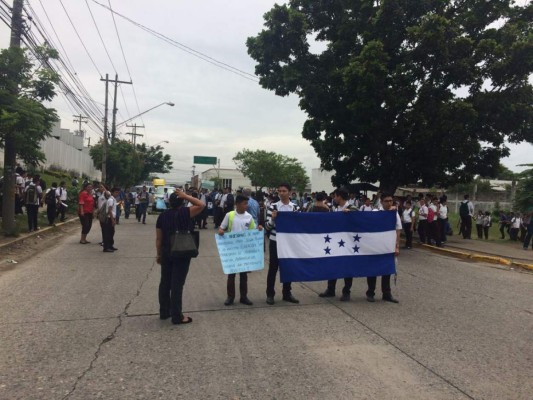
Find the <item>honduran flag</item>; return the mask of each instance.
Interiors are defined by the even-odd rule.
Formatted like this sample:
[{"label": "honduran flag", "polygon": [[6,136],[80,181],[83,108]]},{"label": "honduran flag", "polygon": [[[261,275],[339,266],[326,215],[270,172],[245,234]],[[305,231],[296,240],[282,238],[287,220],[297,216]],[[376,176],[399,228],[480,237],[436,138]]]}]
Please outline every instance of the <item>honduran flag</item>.
[{"label": "honduran flag", "polygon": [[377,212],[355,212],[309,213],[279,212],[276,219],[276,238],[281,282],[315,281],[351,277],[379,276],[396,273],[394,256],[396,241],[396,211],[381,211]]}]

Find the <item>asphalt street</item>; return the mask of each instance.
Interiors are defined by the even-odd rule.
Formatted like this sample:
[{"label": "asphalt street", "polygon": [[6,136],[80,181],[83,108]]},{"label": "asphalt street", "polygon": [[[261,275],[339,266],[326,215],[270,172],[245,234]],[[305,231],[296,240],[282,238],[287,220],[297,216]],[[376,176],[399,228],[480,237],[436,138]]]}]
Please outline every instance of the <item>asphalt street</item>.
[{"label": "asphalt street", "polygon": [[[298,305],[282,302],[280,285],[274,307],[265,303],[266,271],[250,273],[248,294],[254,305],[224,307],[226,280],[219,262],[212,228],[201,232],[200,258],[193,260],[184,292],[184,307],[195,322],[179,327],[158,319],[157,292],[160,268],[155,262],[155,217],[150,215],[145,226],[133,219],[123,220],[117,228],[115,253],[103,253],[97,243],[100,237],[99,227],[93,227],[89,245],[79,245],[79,231],[60,239],[55,246],[0,274],[0,399],[402,399],[532,399],[533,386],[533,274],[504,267],[455,259],[421,249],[405,251],[400,255],[397,284],[392,289],[400,304],[365,301],[366,279],[355,279],[350,303],[316,296],[325,289],[325,282],[293,283],[293,294],[302,302]],[[343,284],[338,281],[338,295]]]}]

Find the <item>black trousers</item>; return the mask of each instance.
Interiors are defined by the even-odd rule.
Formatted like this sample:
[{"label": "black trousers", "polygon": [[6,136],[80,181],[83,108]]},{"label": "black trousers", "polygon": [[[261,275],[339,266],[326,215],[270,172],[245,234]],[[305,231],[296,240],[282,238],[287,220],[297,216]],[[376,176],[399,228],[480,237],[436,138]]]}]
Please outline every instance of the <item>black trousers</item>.
[{"label": "black trousers", "polygon": [[[269,247],[269,268],[267,276],[267,284],[266,293],[267,297],[275,297],[275,285],[276,277],[279,267],[279,263],[277,251],[277,245],[276,241],[270,240]],[[291,295],[291,282],[284,282],[282,291],[283,297],[287,297]]]},{"label": "black trousers", "polygon": [[[248,285],[247,286],[248,276],[248,272],[239,273],[240,277],[240,281],[239,286],[241,299],[247,297]],[[227,278],[227,297],[234,299],[235,297],[235,286],[236,274],[229,274]]]},{"label": "black trousers", "polygon": [[103,240],[103,248],[104,250],[108,249],[112,249],[114,246],[114,240],[115,228],[110,218],[107,218],[105,223],[99,223],[101,224]]},{"label": "black trousers", "polygon": [[53,204],[47,204],[47,218],[50,226],[51,225],[54,223],[54,222],[56,218],[56,205],[55,203]]},{"label": "black trousers", "polygon": [[428,223],[428,229],[429,233],[428,244],[431,244],[431,239],[435,241],[436,246],[441,246],[441,235],[439,222],[436,220],[432,221],[434,222]]},{"label": "black trousers", "polygon": [[79,215],[79,219],[82,226],[82,230],[81,233],[85,235],[87,235],[90,231],[92,227],[93,218],[93,214],[91,213],[87,213],[82,216],[83,215]]},{"label": "black trousers", "polygon": [[34,230],[38,228],[38,210],[39,206],[37,205],[28,204],[26,206],[28,222],[28,228],[30,231]]},{"label": "black trousers", "polygon": [[485,239],[488,240],[489,232],[489,226],[484,226],[483,229]]},{"label": "black trousers", "polygon": [[183,319],[182,306],[182,301],[183,289],[189,269],[191,258],[178,258],[172,257],[163,253],[161,259],[161,278],[159,288],[159,293],[160,315],[169,315],[174,319],[179,320]]},{"label": "black trousers", "polygon": [[408,223],[403,223],[403,227],[406,238],[406,246],[407,248],[411,248],[412,247],[412,243],[413,233],[411,229],[412,229],[412,223],[410,222]]},{"label": "black trousers", "polygon": [[[350,294],[352,285],[353,285],[353,279],[352,277],[348,277],[343,279],[345,284],[342,291],[343,294]],[[336,284],[337,280],[335,279],[333,280],[328,280],[327,289],[329,292],[334,293],[336,289]]]},{"label": "black trousers", "polygon": [[63,206],[60,201],[57,207],[57,216],[60,216],[60,221],[64,221],[65,220],[65,216],[66,208],[68,207]]},{"label": "black trousers", "polygon": [[139,210],[137,217],[138,221],[140,221],[142,217],[142,221],[144,224],[146,220],[147,211],[148,207],[148,203],[146,202],[142,202],[144,203],[140,203],[136,208],[140,209]]},{"label": "black trousers", "polygon": [[428,226],[427,220],[419,220],[418,229],[419,236],[420,240],[422,243],[426,243],[428,231],[427,233],[427,224]]},{"label": "black trousers", "polygon": [[464,239],[469,239],[471,238],[472,226],[472,218],[470,215],[465,217],[461,217],[461,229],[463,236]]},{"label": "black trousers", "polygon": [[446,242],[447,238],[448,221],[447,217],[446,219],[438,219],[440,231],[440,236],[441,242]]},{"label": "black trousers", "polygon": [[506,225],[504,224],[500,224],[499,229],[501,235],[501,239],[504,239],[505,237],[505,231]]},{"label": "black trousers", "polygon": [[483,237],[483,225],[481,224],[476,224],[476,227],[478,239],[482,239]]},{"label": "black trousers", "polygon": [[[383,295],[389,295],[391,294],[391,290],[390,281],[391,275],[383,275],[381,278],[381,288]],[[374,296],[376,287],[377,277],[367,277],[367,281],[368,289],[366,293],[369,296]]]}]

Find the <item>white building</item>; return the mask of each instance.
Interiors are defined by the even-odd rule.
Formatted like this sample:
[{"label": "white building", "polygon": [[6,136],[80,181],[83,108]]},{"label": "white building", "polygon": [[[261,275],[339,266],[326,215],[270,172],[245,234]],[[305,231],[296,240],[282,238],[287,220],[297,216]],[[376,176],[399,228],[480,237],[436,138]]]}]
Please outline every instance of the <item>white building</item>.
[{"label": "white building", "polygon": [[230,187],[234,190],[241,188],[252,188],[251,182],[248,178],[244,177],[242,173],[238,169],[216,168],[211,168],[201,173],[201,178],[202,186],[206,187],[209,185],[203,185],[204,182],[209,182],[213,178],[220,178],[222,182],[222,187]]}]

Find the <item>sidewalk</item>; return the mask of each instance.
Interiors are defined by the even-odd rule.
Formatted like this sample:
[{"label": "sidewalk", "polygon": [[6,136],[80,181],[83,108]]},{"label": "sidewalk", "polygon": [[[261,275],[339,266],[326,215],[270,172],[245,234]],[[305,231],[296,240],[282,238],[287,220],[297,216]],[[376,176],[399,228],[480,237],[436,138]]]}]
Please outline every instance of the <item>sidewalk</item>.
[{"label": "sidewalk", "polygon": [[[492,241],[488,241],[481,239],[464,239],[458,235],[448,236],[447,241],[442,249],[435,246],[423,245],[418,245],[423,247],[444,253],[465,258],[476,259],[482,261],[486,261],[509,266],[513,265],[531,270],[533,270],[533,251],[530,246],[527,250],[523,250],[523,245],[520,241],[507,244],[499,243]],[[416,234],[413,239],[415,244],[419,238]]]}]

